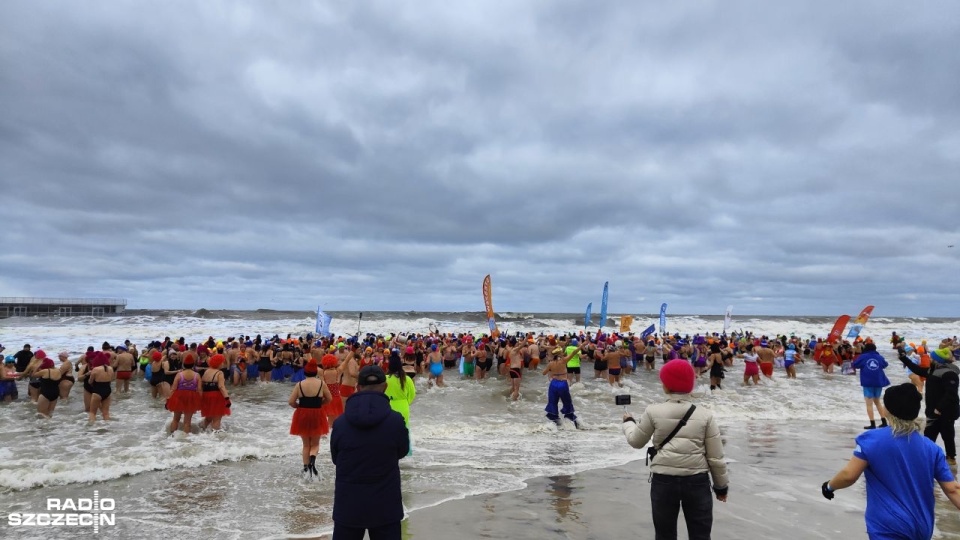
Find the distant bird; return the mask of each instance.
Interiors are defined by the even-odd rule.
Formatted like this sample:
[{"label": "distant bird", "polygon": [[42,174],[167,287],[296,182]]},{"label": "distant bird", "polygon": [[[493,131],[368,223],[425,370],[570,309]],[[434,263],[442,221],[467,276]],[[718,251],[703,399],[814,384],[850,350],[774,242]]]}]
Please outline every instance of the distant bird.
[{"label": "distant bird", "polygon": [[951,248],[955,247],[953,246],[955,245],[949,245],[946,247]]}]

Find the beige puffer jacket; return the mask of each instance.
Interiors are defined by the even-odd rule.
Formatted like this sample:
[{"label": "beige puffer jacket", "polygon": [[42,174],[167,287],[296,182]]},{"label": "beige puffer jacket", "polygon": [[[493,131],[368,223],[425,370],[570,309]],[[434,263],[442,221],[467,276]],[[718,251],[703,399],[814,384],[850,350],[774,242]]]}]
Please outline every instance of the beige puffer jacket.
[{"label": "beige puffer jacket", "polygon": [[[724,459],[723,446],[718,426],[711,411],[698,405],[685,426],[659,452],[649,467],[652,473],[676,476],[688,476],[710,471],[715,489],[728,487],[727,467]],[[651,439],[658,446],[675,428],[693,403],[689,394],[674,394],[664,403],[649,405],[641,416],[639,422],[623,421],[622,428],[628,443],[635,448],[644,448]]]}]

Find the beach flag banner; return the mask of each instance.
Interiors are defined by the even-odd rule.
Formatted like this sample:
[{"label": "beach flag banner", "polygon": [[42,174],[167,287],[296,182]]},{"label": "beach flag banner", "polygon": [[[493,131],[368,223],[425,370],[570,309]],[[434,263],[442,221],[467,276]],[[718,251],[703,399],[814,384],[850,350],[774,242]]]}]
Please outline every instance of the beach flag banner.
[{"label": "beach flag banner", "polygon": [[844,329],[849,321],[851,317],[848,315],[841,315],[837,320],[827,339],[827,343],[834,343],[840,338],[842,334]]},{"label": "beach flag banner", "polygon": [[492,290],[491,277],[488,273],[485,277],[483,281],[482,289],[486,312],[487,319],[490,333],[493,338],[499,338],[500,333],[496,325],[492,301]]},{"label": "beach flag banner", "polygon": [[623,315],[620,320],[620,333],[627,333],[631,331],[631,326],[633,321],[633,317],[629,315]]},{"label": "beach flag banner", "polygon": [[591,302],[586,306],[584,329],[586,330],[589,325],[591,324],[592,310],[592,302]]},{"label": "beach flag banner", "polygon": [[860,313],[851,326],[846,339],[853,339],[857,338],[871,315],[874,308],[874,305],[867,305]]},{"label": "beach flag banner", "polygon": [[316,324],[316,332],[318,336],[331,337],[330,326],[332,317],[325,313],[318,306]]},{"label": "beach flag banner", "polygon": [[659,327],[659,331],[661,336],[665,335],[666,329],[666,317],[667,303],[663,303],[661,306],[660,312]]},{"label": "beach flag banner", "polygon": [[656,329],[654,324],[652,324],[644,330],[641,334],[641,339],[645,341],[648,337],[654,333]]},{"label": "beach flag banner", "polygon": [[602,295],[601,311],[600,318],[600,331],[602,332],[605,325],[606,320],[607,316],[608,294],[608,288],[609,282],[605,282]]},{"label": "beach flag banner", "polygon": [[731,324],[732,320],[732,312],[733,306],[731,305],[727,307],[725,314],[724,321],[723,335],[726,335]]}]

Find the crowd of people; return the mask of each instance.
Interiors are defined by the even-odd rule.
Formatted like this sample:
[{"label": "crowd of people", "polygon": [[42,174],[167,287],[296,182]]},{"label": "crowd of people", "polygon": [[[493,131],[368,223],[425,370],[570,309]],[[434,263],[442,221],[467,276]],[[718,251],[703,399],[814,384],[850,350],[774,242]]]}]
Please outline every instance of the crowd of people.
[{"label": "crowd of people", "polygon": [[[610,333],[482,335],[433,333],[342,336],[239,336],[188,344],[184,338],[157,340],[141,348],[128,341],[115,347],[105,341],[98,351],[91,347],[73,361],[67,352],[58,353],[59,365],[41,349],[33,353],[30,345],[5,358],[0,375],[0,397],[5,403],[18,398],[17,381],[27,379],[27,393],[41,415],[51,417],[58,401],[69,397],[76,381],[82,384],[84,408],[91,423],[99,416],[109,421],[112,392],[130,393],[130,380],[142,378],[172,417],[167,430],[191,433],[196,415],[201,417],[199,429],[221,430],[223,417],[231,415],[230,389],[248,384],[285,383],[292,385],[288,403],[294,410],[289,434],[301,437],[303,476],[318,477],[316,462],[321,440],[336,425],[345,434],[335,446],[353,449],[369,427],[392,424],[379,408],[361,407],[350,399],[360,391],[371,405],[385,403],[408,428],[411,403],[416,399],[415,377],[425,377],[427,386],[445,386],[444,375],[477,380],[495,377],[509,383],[509,399],[519,400],[524,375],[537,370],[549,380],[545,416],[560,426],[565,418],[580,429],[569,387],[590,373],[617,389],[636,371],[658,371],[668,402],[649,406],[639,421],[624,415],[624,431],[630,444],[638,448],[653,443],[652,489],[654,521],[658,534],[675,535],[677,514],[682,505],[689,532],[708,537],[712,522],[710,486],[719,500],[726,501],[728,488],[721,441],[712,412],[697,409],[689,398],[698,379],[708,379],[711,390],[719,390],[738,359],[742,366],[742,385],[756,385],[780,368],[787,379],[796,378],[796,363],[816,362],[825,373],[859,374],[869,421],[865,429],[879,434],[860,437],[851,463],[821,488],[827,499],[866,472],[868,485],[868,533],[896,528],[877,508],[889,508],[903,492],[871,496],[871,487],[888,474],[909,481],[911,473],[896,469],[885,456],[894,450],[928,465],[918,476],[938,480],[945,493],[960,509],[960,489],[947,466],[956,464],[954,424],[960,416],[960,370],[954,362],[960,357],[960,344],[954,336],[934,347],[907,342],[895,333],[889,340],[911,381],[882,393],[891,384],[884,371],[890,367],[871,338],[848,341],[738,333],[733,335],[647,336]],[[932,527],[932,504],[927,496],[917,496],[908,510],[922,531]],[[398,459],[412,452],[407,431],[388,428],[396,445],[385,452]],[[392,490],[399,487],[393,460],[385,472]],[[909,434],[922,430],[929,444],[910,442]],[[925,400],[925,421],[917,421],[920,401]],[[946,454],[933,443],[942,436]]]},{"label": "crowd of people", "polygon": [[[518,400],[525,372],[541,371],[552,380],[547,416],[557,419],[556,400],[567,402],[559,381],[576,384],[592,369],[594,378],[606,380],[612,387],[622,387],[624,378],[639,370],[654,371],[657,366],[678,358],[689,362],[699,377],[708,377],[710,389],[721,389],[736,360],[741,361],[743,385],[761,384],[762,378],[772,379],[775,369],[782,369],[786,378],[796,378],[796,364],[814,361],[828,374],[838,366],[844,374],[872,376],[877,372],[867,359],[884,362],[871,338],[832,342],[811,336],[807,341],[796,336],[758,337],[747,332],[731,335],[642,335],[610,333],[548,334],[521,333],[499,336],[429,333],[326,337],[304,336],[242,336],[188,343],[185,338],[156,340],[141,348],[127,340],[116,347],[105,341],[97,351],[91,346],[74,361],[66,351],[58,353],[59,365],[41,349],[34,354],[29,344],[6,358],[0,376],[0,400],[9,401],[18,397],[17,380],[28,379],[27,391],[43,416],[51,416],[58,400],[67,398],[77,380],[84,388],[84,407],[93,421],[98,413],[107,420],[115,380],[116,392],[128,393],[132,377],[147,379],[152,397],[163,399],[174,416],[171,426],[190,431],[193,415],[200,412],[203,428],[220,429],[222,418],[230,414],[229,386],[244,386],[255,381],[293,383],[295,395],[304,386],[300,383],[313,376],[322,380],[330,398],[324,402],[328,425],[342,412],[345,402],[356,390],[358,373],[364,366],[377,365],[387,374],[403,373],[408,377],[426,377],[428,386],[445,386],[444,375],[480,380],[496,375],[510,383],[510,399]],[[921,392],[932,360],[956,359],[960,351],[956,338],[945,340],[937,348],[907,343],[895,333],[890,342],[918,369],[909,376]],[[882,413],[878,395],[865,396],[871,421],[874,409]],[[881,381],[866,381],[864,386],[874,388],[886,385]],[[318,370],[312,375],[311,359]]]}]

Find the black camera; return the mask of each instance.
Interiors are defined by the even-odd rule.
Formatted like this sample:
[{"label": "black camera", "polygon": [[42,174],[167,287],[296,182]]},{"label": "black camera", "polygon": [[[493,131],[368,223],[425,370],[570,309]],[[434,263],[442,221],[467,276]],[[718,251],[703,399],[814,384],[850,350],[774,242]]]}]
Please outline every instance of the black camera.
[{"label": "black camera", "polygon": [[615,398],[615,404],[618,406],[625,406],[631,404],[631,395],[616,395]]}]

